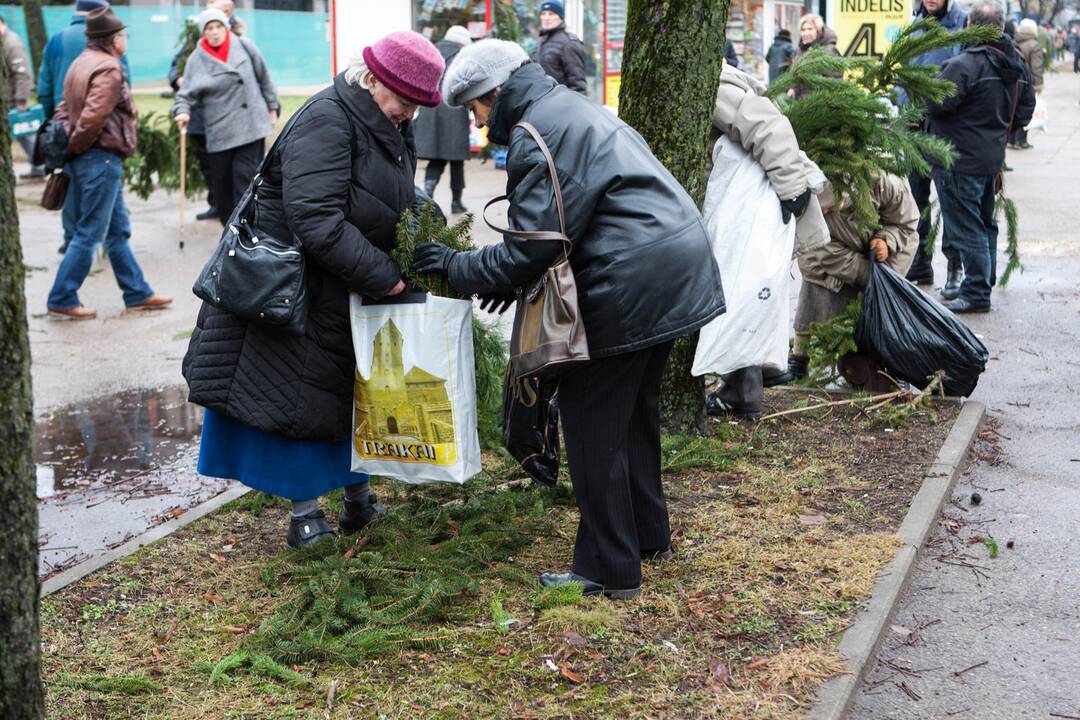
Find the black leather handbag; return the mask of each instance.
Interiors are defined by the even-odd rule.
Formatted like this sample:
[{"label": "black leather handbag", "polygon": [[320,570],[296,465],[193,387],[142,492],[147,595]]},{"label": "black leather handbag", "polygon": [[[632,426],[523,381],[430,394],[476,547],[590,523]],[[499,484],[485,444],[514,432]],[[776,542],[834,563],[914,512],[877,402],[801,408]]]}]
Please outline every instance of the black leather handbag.
[{"label": "black leather handbag", "polygon": [[298,118],[309,106],[305,106],[291,118],[268,152],[229,220],[217,248],[200,273],[193,287],[194,294],[205,302],[238,317],[296,335],[303,335],[306,323],[306,293],[305,260],[300,240],[293,235],[285,238],[277,237],[261,230],[253,224],[254,208],[265,173],[272,157]]}]

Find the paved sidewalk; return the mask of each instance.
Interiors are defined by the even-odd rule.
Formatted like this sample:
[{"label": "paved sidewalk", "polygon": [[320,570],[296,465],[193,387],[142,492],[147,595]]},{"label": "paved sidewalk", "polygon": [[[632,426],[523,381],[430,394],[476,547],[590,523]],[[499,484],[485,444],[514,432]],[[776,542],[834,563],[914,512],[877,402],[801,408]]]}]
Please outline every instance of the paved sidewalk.
[{"label": "paved sidewalk", "polygon": [[[946,718],[953,720],[1016,720],[1022,718],[1080,718],[1080,539],[1076,530],[1080,509],[1080,355],[1080,225],[1077,221],[1076,194],[1080,178],[1080,79],[1068,71],[1047,75],[1050,126],[1047,133],[1032,133],[1033,150],[1009,153],[1006,189],[1019,208],[1021,253],[1027,272],[1014,276],[1007,290],[995,289],[991,315],[971,316],[970,325],[990,349],[991,362],[972,398],[983,401],[1001,425],[987,439],[999,443],[1003,457],[984,454],[969,467],[928,546],[873,670],[849,717],[863,720]],[[1002,554],[993,560],[983,544],[967,545],[964,539],[974,534],[996,538]],[[970,503],[973,491],[982,495],[980,505]],[[895,670],[895,666],[917,671],[912,675]]]}]

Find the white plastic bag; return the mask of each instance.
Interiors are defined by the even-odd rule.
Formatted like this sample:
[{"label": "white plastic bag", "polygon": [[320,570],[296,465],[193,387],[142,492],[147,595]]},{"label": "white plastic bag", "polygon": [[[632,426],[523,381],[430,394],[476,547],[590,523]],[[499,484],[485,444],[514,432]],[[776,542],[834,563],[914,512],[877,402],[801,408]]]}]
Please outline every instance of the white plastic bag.
[{"label": "white plastic bag", "polygon": [[472,302],[416,294],[393,303],[365,305],[355,293],[350,299],[352,335],[356,359],[353,423],[352,471],[391,477],[409,483],[451,482],[461,484],[481,470],[478,434],[472,328]]},{"label": "white plastic bag", "polygon": [[1028,132],[1036,130],[1041,130],[1046,133],[1048,125],[1048,113],[1047,104],[1042,93],[1036,94],[1036,103],[1032,118],[1026,128]]},{"label": "white plastic bag", "polygon": [[692,371],[695,376],[709,373],[724,374],[748,366],[786,367],[790,321],[789,287],[791,282],[790,267],[795,237],[795,221],[784,224],[778,199],[762,167],[744,150],[725,136],[717,141],[714,151],[714,165],[708,183],[704,207],[704,219],[711,238],[712,249],[723,279],[727,311],[701,330]]}]

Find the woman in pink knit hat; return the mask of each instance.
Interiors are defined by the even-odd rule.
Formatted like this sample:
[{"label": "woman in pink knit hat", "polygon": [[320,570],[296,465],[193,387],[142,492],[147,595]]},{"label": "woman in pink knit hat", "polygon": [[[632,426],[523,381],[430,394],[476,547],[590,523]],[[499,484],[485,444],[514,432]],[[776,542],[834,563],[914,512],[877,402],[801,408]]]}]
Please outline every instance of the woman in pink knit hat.
[{"label": "woman in pink knit hat", "polygon": [[261,183],[248,211],[255,226],[275,237],[298,237],[305,256],[307,311],[304,335],[292,335],[203,304],[182,366],[192,401],[206,407],[198,470],[205,475],[235,479],[254,488],[294,501],[286,543],[295,548],[314,543],[334,532],[317,502],[320,495],[344,486],[346,503],[336,525],[343,533],[356,533],[384,509],[370,492],[367,476],[351,472],[349,443],[355,362],[350,332],[348,292],[379,298],[400,293],[406,286],[389,254],[395,243],[395,227],[403,211],[414,205],[415,154],[410,123],[419,106],[438,106],[444,62],[436,47],[416,32],[395,32],[368,46],[328,88],[311,97],[289,122],[261,171]]}]

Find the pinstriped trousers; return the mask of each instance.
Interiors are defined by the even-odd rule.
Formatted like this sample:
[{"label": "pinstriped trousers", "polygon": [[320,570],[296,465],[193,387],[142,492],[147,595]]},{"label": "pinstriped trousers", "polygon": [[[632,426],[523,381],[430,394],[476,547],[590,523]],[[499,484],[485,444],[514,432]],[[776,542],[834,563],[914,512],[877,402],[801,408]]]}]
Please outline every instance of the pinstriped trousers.
[{"label": "pinstriped trousers", "polygon": [[570,474],[580,515],[572,571],[609,588],[626,589],[640,586],[642,553],[666,549],[670,543],[669,519],[660,476],[660,425],[659,396],[661,381],[672,345],[671,341],[651,348],[590,361],[560,375],[558,396]]}]

